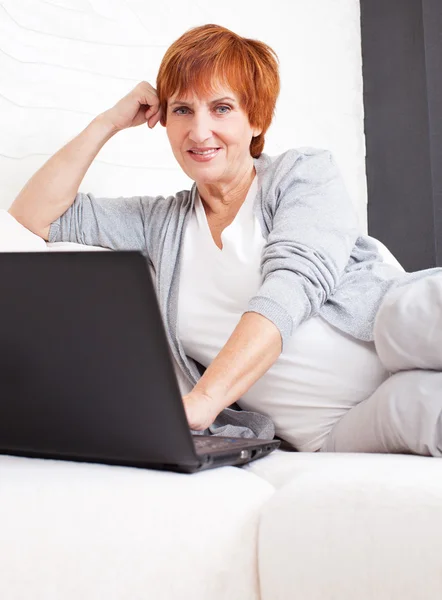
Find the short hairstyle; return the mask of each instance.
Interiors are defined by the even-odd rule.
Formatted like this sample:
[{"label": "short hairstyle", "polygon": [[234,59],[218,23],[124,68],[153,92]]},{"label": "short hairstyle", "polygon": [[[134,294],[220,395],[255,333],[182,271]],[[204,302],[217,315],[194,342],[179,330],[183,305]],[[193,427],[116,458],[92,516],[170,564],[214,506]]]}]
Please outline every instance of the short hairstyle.
[{"label": "short hairstyle", "polygon": [[238,97],[241,107],[247,115],[251,126],[262,129],[261,135],[252,138],[250,146],[251,157],[258,158],[264,149],[264,136],[270,125],[274,115],[276,102],[280,91],[279,60],[276,54],[268,45],[256,40],[244,38],[221,26],[213,24],[208,24],[188,30],[169,47],[162,60],[157,77],[156,88],[162,111],[161,123],[164,127],[167,122],[167,99],[176,93],[180,95],[190,92],[204,96],[214,93],[214,86],[220,84],[230,88]]}]

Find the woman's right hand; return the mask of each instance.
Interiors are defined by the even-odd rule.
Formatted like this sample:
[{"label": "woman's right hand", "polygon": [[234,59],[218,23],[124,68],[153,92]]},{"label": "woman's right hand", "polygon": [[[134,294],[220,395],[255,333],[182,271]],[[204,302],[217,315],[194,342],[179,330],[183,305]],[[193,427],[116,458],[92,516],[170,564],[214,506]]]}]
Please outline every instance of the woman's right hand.
[{"label": "woman's right hand", "polygon": [[110,109],[104,112],[103,115],[114,127],[118,131],[128,128],[138,126],[147,122],[148,126],[152,128],[157,124],[161,117],[161,112],[158,97],[155,89],[147,81],[142,81],[116,104]]}]

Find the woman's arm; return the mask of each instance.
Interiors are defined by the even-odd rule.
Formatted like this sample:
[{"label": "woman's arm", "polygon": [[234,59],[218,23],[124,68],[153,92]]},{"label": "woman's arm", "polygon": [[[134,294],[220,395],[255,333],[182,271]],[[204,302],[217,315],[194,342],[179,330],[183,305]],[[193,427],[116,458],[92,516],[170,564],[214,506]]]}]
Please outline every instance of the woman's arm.
[{"label": "woman's arm", "polygon": [[31,178],[26,184],[12,204],[8,212],[25,227],[43,239],[48,240],[50,225],[73,204],[80,184],[91,164],[102,147],[116,132],[113,125],[103,116],[99,115],[77,136],[52,156]]},{"label": "woman's arm", "polygon": [[25,227],[46,240],[49,240],[49,232],[51,224],[68,210],[75,200],[79,186],[91,164],[105,143],[116,133],[126,128],[138,126],[147,122],[152,129],[160,119],[161,112],[156,91],[148,82],[141,82],[114,106],[96,117],[83,131],[51,157],[32,177],[26,184],[12,204],[8,212]]},{"label": "woman's arm", "polygon": [[322,307],[334,293],[348,264],[359,233],[358,219],[338,168],[330,152],[316,149],[306,149],[305,151],[291,150],[282,155],[263,178],[262,191],[266,204],[266,211],[272,213],[268,236],[263,250],[261,264],[263,281],[255,296],[250,300],[247,309],[265,316],[275,324],[281,333],[283,346],[301,323],[318,314]]},{"label": "woman's arm", "polygon": [[237,400],[263,375],[279,356],[285,343],[302,322],[318,313],[323,305],[333,293],[348,262],[358,234],[358,226],[356,216],[336,164],[328,151],[312,149],[303,152],[293,150],[284,154],[264,178],[262,185],[268,211],[273,215],[262,257],[263,282],[256,294],[250,301],[246,312],[232,335],[190,394],[183,398],[191,429],[204,429],[212,423],[221,410]]},{"label": "woman's arm", "polygon": [[190,393],[183,398],[189,424],[191,429],[198,430],[203,430],[210,426],[221,411],[235,402],[271,367],[281,353],[282,346],[280,333],[277,327],[265,317],[257,313],[247,312],[242,315],[241,319],[227,342],[212,362]]}]

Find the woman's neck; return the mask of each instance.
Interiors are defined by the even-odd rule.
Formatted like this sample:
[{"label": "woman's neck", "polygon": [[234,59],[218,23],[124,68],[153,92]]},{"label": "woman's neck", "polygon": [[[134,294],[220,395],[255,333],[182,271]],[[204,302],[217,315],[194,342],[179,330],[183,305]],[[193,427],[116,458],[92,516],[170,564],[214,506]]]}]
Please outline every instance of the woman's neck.
[{"label": "woman's neck", "polygon": [[223,185],[214,184],[198,186],[199,195],[202,201],[207,215],[222,218],[238,211],[245,199],[256,174],[255,168],[252,163],[252,167],[234,182]]}]

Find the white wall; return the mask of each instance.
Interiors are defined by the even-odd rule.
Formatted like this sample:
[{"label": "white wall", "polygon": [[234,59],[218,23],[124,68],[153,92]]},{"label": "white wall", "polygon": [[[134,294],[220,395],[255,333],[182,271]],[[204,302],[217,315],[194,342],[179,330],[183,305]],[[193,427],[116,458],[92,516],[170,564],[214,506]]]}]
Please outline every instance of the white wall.
[{"label": "white wall", "polygon": [[[94,116],[112,106],[142,79],[154,84],[159,64],[167,47],[190,27],[207,23],[223,25],[244,36],[262,40],[276,51],[280,59],[282,86],[275,119],[267,135],[265,151],[272,156],[292,147],[307,145],[330,149],[337,158],[362,225],[366,229],[366,181],[365,176],[359,0],[224,0],[217,2],[171,0],[155,3],[144,0],[0,0],[0,208],[8,208],[24,184],[47,159],[85,127]],[[106,144],[84,178],[79,190],[105,196],[171,194],[192,184],[178,166],[169,147],[165,129],[158,125],[152,132],[145,126],[121,132]]]}]

